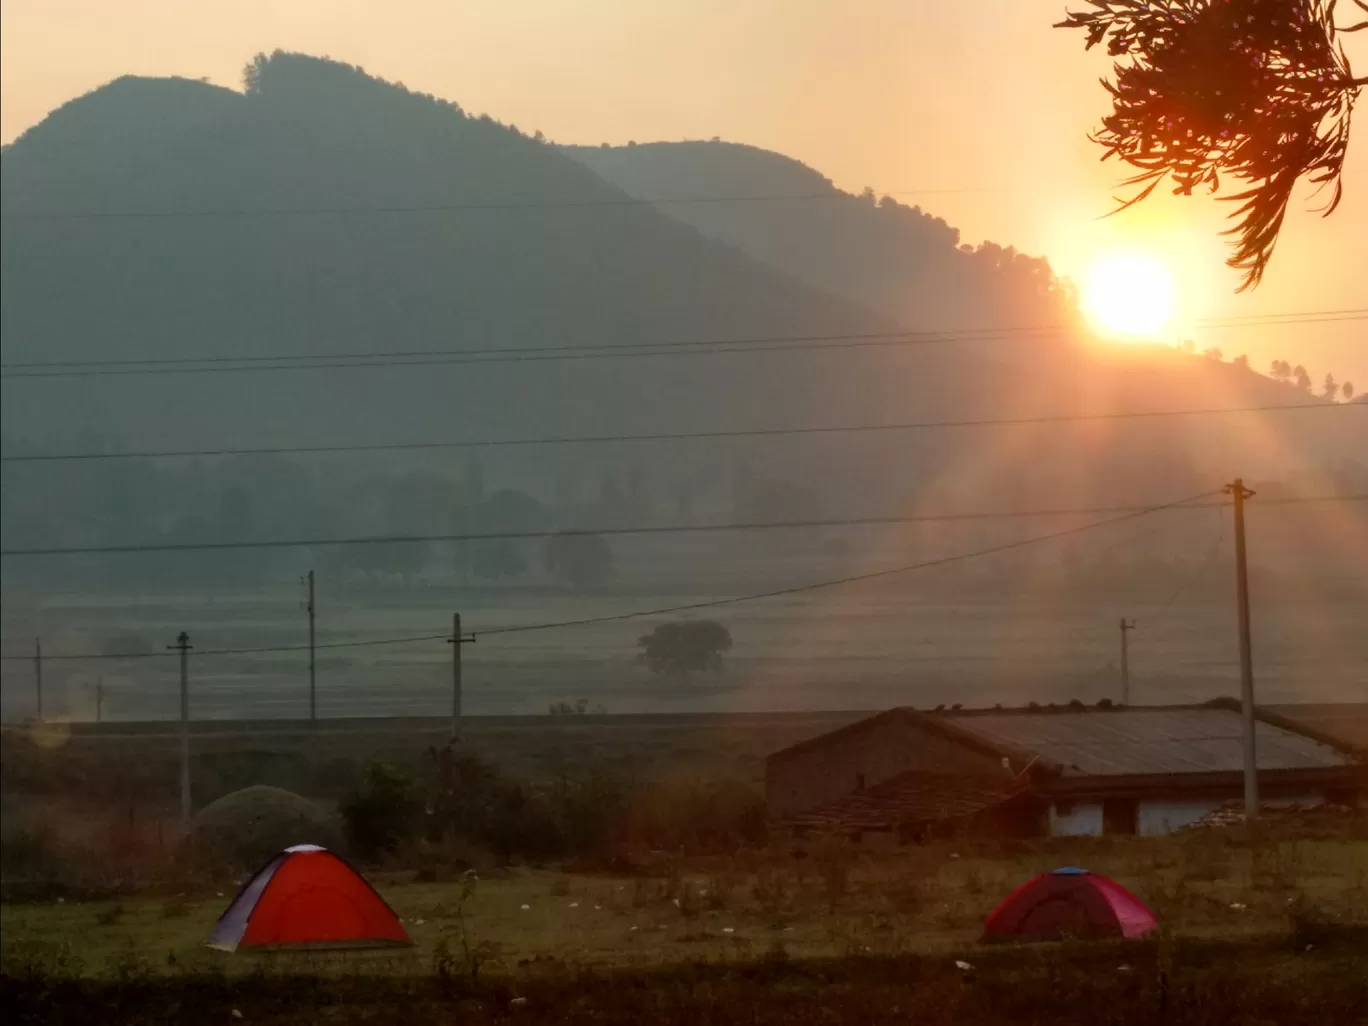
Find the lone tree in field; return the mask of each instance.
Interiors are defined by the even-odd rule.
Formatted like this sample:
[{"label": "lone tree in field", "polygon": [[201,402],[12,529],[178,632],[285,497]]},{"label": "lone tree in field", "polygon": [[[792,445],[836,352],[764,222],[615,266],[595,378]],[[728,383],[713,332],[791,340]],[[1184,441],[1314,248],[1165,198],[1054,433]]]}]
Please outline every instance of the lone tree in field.
[{"label": "lone tree in field", "polygon": [[723,654],[732,647],[732,637],[723,625],[714,621],[685,621],[659,625],[655,630],[639,639],[643,660],[650,670],[655,674],[685,677],[692,673],[706,671],[721,672]]},{"label": "lone tree in field", "polygon": [[[1141,187],[1137,194],[1121,202],[1121,210],[1146,198],[1169,177],[1177,194],[1187,195],[1202,185],[1217,193],[1222,175],[1235,180],[1240,190],[1227,197],[1238,204],[1232,215],[1233,254],[1226,263],[1243,273],[1240,292],[1258,284],[1268,266],[1293,189],[1301,176],[1332,192],[1322,211],[1328,216],[1339,203],[1353,105],[1366,78],[1355,79],[1337,34],[1368,29],[1368,20],[1338,28],[1334,21],[1336,0],[1087,0],[1091,10],[1070,13],[1056,27],[1084,29],[1088,49],[1104,41],[1115,61],[1115,82],[1102,81],[1112,98],[1112,111],[1091,138],[1105,149],[1104,158],[1117,157],[1139,171],[1122,184]],[[1368,0],[1351,0],[1367,12]]]}]

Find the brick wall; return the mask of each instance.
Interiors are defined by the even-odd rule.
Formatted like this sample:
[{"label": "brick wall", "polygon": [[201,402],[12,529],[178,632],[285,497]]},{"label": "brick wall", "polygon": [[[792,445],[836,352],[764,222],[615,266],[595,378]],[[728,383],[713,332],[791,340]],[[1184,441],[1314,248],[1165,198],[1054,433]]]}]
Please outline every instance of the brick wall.
[{"label": "brick wall", "polygon": [[993,774],[1002,772],[1000,761],[899,717],[879,716],[849,730],[832,735],[826,742],[769,760],[766,772],[766,794],[769,816],[779,818],[813,810],[853,792],[861,786],[870,787],[910,770],[955,774]]}]

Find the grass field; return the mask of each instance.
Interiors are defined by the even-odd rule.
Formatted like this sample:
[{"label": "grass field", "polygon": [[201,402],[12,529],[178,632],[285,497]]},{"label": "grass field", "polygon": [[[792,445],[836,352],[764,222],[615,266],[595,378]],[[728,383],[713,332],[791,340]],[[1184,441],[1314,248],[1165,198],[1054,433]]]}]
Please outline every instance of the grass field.
[{"label": "grass field", "polygon": [[[13,1021],[157,1023],[243,1020],[258,1023],[769,1023],[1088,1024],[1347,1026],[1368,1021],[1368,840],[1345,837],[1257,839],[1220,831],[1157,839],[1047,842],[1005,850],[946,845],[884,853],[815,846],[802,858],[774,850],[683,862],[667,859],[632,877],[518,869],[470,880],[417,883],[403,875],[378,873],[375,880],[417,944],[401,954],[225,955],[202,946],[232,888],[113,901],[0,907],[0,997]],[[1025,876],[1068,860],[1114,876],[1149,901],[1164,925],[1158,940],[988,947],[976,944],[984,914]]]},{"label": "grass field", "polygon": [[[820,842],[800,852],[776,849],[686,860],[661,855],[630,876],[529,869],[491,870],[471,885],[453,871],[449,880],[418,883],[412,873],[376,873],[377,886],[408,927],[417,948],[383,961],[395,971],[429,966],[439,948],[479,947],[493,967],[508,972],[531,961],[575,965],[655,966],[700,959],[744,961],[778,949],[799,958],[942,953],[974,944],[986,914],[1021,881],[1061,864],[1078,863],[1115,878],[1150,903],[1168,933],[1201,939],[1289,935],[1311,924],[1357,928],[1368,946],[1368,838],[1268,836],[1255,842],[1217,830],[1165,838],[1051,840],[1011,845],[940,845],[886,852]],[[226,877],[189,892],[104,901],[5,905],[0,911],[5,957],[72,958],[85,973],[106,974],[138,966],[159,971],[251,966],[254,960],[206,951],[202,943],[238,884]]]}]

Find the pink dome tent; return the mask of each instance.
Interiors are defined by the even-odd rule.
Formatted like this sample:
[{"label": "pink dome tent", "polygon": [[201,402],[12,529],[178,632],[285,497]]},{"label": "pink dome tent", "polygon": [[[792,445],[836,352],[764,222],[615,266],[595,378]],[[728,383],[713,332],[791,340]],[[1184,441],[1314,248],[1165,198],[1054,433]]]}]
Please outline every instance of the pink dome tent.
[{"label": "pink dome tent", "polygon": [[986,941],[1032,940],[1038,941],[1074,938],[1143,937],[1158,929],[1157,919],[1140,899],[1111,879],[1074,867],[1066,867],[1032,878],[1011,894],[986,918],[984,937]]}]

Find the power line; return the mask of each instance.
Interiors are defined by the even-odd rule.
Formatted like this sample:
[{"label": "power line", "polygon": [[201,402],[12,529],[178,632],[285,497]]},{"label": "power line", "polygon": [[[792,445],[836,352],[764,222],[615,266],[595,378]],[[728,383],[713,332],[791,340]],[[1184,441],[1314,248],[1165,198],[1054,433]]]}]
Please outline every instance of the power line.
[{"label": "power line", "polygon": [[1226,521],[1222,516],[1219,520],[1215,538],[1194,571],[1185,578],[1149,618],[1146,622],[1147,626],[1152,626],[1154,622],[1160,620],[1180,597],[1203,577],[1223,545],[1226,532]]},{"label": "power line", "polygon": [[[0,214],[0,221],[31,222],[168,220],[335,216],[358,216],[497,211],[617,208],[773,202],[847,201],[868,202],[856,195],[835,191],[827,193],[762,194],[640,198],[628,196],[598,200],[549,200],[493,201],[441,204],[405,204],[401,205],[229,208],[193,210],[57,211]],[[971,193],[1009,191],[1007,187],[964,187],[958,188],[902,190],[881,194],[891,196]]]},{"label": "power line", "polygon": [[[778,335],[741,338],[663,342],[604,343],[575,346],[537,346],[472,349],[437,349],[391,352],[378,351],[320,354],[146,358],[125,360],[51,361],[0,364],[0,379],[133,376],[449,365],[495,364],[576,360],[597,360],[688,355],[715,355],[842,349],[879,348],[1013,340],[1069,333],[1077,328],[1064,324],[1049,326],[931,331],[908,330],[820,335]],[[1302,315],[1264,315],[1200,323],[1203,327],[1226,328],[1348,322],[1368,319],[1368,308],[1350,308],[1345,310],[1312,312]]]},{"label": "power line", "polygon": [[1352,404],[1317,402],[1235,407],[1220,407],[1159,411],[1124,411],[1107,413],[1046,415],[1030,417],[901,422],[886,424],[661,432],[635,434],[533,437],[518,439],[505,439],[301,446],[286,446],[95,453],[43,454],[0,456],[0,464],[67,461],[289,455],[482,448],[744,438],[826,434],[846,434],[937,429],[1018,426],[1061,423],[1310,410],[1340,410],[1357,408]]},{"label": "power line", "polygon": [[[314,649],[334,649],[357,648],[444,640],[450,636],[448,632],[440,634],[412,635],[374,639],[316,644]],[[108,660],[112,661],[138,659],[172,657],[175,652],[151,651],[114,654],[106,653],[75,653],[50,655],[44,654],[44,661],[53,660],[74,661]],[[309,650],[309,644],[292,644],[292,645],[194,650],[196,657],[301,652]],[[5,662],[32,657],[0,656]]]},{"label": "power line", "polygon": [[[295,206],[281,207],[106,211],[40,211],[0,214],[0,221],[27,222],[170,220],[331,216],[358,216],[499,211],[651,207],[772,202],[821,202],[844,201],[868,204],[864,196],[833,189],[815,193],[776,193],[659,197],[636,197],[625,194],[611,199],[583,200],[568,199],[481,201],[462,203],[403,204],[362,206]],[[1035,186],[1004,185],[912,188],[876,192],[879,197],[1030,192],[1041,191]],[[1100,186],[1093,182],[1081,182],[1076,185],[1053,185],[1044,188],[1074,192],[1085,189],[1108,193],[1113,186]]]},{"label": "power line", "polygon": [[[1156,507],[1136,506],[1071,508],[850,518],[813,519],[798,521],[758,521],[695,525],[672,525],[450,534],[361,536],[348,538],[285,539],[221,542],[176,542],[94,546],[50,547],[0,550],[0,557],[43,557],[89,555],[137,554],[347,546],[531,540],[556,536],[641,536],[767,530],[798,530],[899,525],[904,524],[1017,519],[1119,513],[1129,516],[1150,511]],[[1352,495],[1277,498],[1262,501],[1261,505],[1362,501],[1368,498],[1368,493]]]},{"label": "power line", "polygon": [[679,613],[794,595],[903,574],[1021,548],[1176,508],[1202,508],[1200,501],[1220,492],[1211,491],[1161,505],[1138,508],[1109,519],[969,552],[923,561],[913,564],[724,599],[708,600],[598,617],[520,625],[474,632],[477,637],[582,626]]},{"label": "power line", "polygon": [[[847,201],[864,205],[869,202],[861,196],[836,190],[817,193],[763,194],[656,197],[637,197],[626,195],[609,199],[585,200],[562,199],[490,201],[381,205],[255,207],[165,210],[93,210],[20,212],[0,215],[0,221],[33,223],[85,221],[139,221],[257,219],[284,217],[350,216],[355,217],[441,213],[637,208],[726,204]],[[880,196],[904,196],[996,193],[1018,191],[1020,186],[970,186],[962,187],[903,189],[879,193]],[[1100,193],[1107,190],[1092,183],[1072,188],[1094,188]]]},{"label": "power line", "polygon": [[[964,328],[797,335],[771,335],[705,339],[566,345],[390,351],[349,351],[313,353],[229,356],[158,357],[0,363],[0,370],[49,368],[56,369],[96,367],[159,366],[325,360],[402,359],[435,356],[520,355],[552,352],[716,346],[879,339],[978,340],[978,336],[995,337],[1057,332],[1071,329],[1071,324],[1058,323],[1035,325],[1005,325]],[[1291,311],[1197,319],[1195,327],[1240,327],[1267,324],[1279,325],[1368,318],[1368,307]]]},{"label": "power line", "polygon": [[[399,359],[438,356],[520,355],[553,352],[576,352],[785,343],[882,339],[945,341],[973,341],[1071,330],[1072,325],[1062,323],[1049,325],[991,326],[976,328],[940,329],[801,335],[774,335],[709,339],[575,345],[499,347],[482,349],[436,349],[401,351],[351,351],[296,354],[135,358],[0,363],[0,370],[110,368],[133,366],[178,366],[182,365],[272,363],[289,361]],[[1368,318],[1368,307],[1288,312],[1199,319],[1193,326],[1214,328],[1333,322]]]},{"label": "power line", "polygon": [[[142,365],[171,366],[211,364],[239,364],[326,360],[392,360],[441,356],[531,355],[562,352],[577,353],[604,351],[814,342],[898,339],[925,339],[936,342],[957,338],[1001,335],[1014,332],[1021,334],[1067,330],[1068,325],[1033,325],[1021,328],[987,327],[952,331],[912,330],[800,335],[774,335],[705,339],[616,343],[592,343],[585,345],[559,345],[393,351],[350,351],[315,353],[230,356],[210,356],[0,363],[0,369],[73,368],[138,366]],[[1368,315],[1368,307],[1341,311],[1313,312],[1302,316]]]},{"label": "power line", "polygon": [[[515,625],[471,632],[472,637],[489,636],[583,626],[698,610],[786,596],[847,585],[949,564],[1020,548],[1176,508],[1199,509],[1201,500],[1220,494],[1220,490],[1212,490],[1183,499],[1154,506],[1134,508],[1113,518],[978,550],[924,561],[914,564],[745,595],[579,619]],[[449,639],[448,633],[319,644],[316,649],[356,647],[423,642]],[[308,650],[307,644],[196,651],[198,656],[260,654]],[[123,655],[88,653],[44,656],[49,659],[79,660],[150,658],[166,656],[166,652],[153,651]],[[31,658],[27,656],[2,656],[5,661]]]}]

